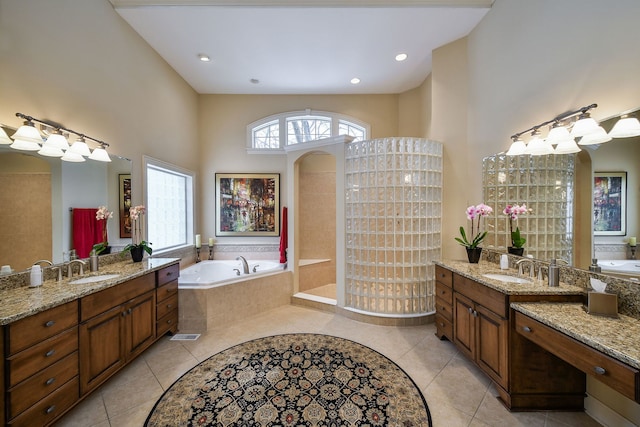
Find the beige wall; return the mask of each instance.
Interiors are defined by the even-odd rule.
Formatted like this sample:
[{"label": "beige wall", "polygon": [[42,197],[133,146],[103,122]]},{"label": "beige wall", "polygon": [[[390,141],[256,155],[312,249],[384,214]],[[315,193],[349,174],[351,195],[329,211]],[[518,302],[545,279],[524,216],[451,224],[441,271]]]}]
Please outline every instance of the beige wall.
[{"label": "beige wall", "polygon": [[142,202],[141,157],[145,154],[194,170],[198,169],[197,130],[197,95],[117,14],[107,0],[80,1],[74,0],[0,0],[0,122],[15,127],[22,125],[14,113],[19,112],[39,118],[52,120],[110,144],[109,152],[133,159],[134,204]]}]

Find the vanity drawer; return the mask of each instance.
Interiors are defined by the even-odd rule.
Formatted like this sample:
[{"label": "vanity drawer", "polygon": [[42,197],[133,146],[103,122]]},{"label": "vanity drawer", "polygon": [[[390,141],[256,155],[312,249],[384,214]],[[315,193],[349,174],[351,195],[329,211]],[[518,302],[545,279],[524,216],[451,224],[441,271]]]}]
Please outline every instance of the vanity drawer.
[{"label": "vanity drawer", "polygon": [[436,327],[437,331],[436,336],[440,337],[445,336],[451,341],[453,341],[453,327],[452,322],[448,320],[439,314],[436,314],[435,319]]},{"label": "vanity drawer", "polygon": [[436,313],[448,320],[451,321],[453,320],[453,312],[452,305],[444,301],[437,297],[436,300]]},{"label": "vanity drawer", "polygon": [[177,332],[178,316],[178,311],[177,309],[168,313],[162,318],[157,321],[156,329],[157,337],[159,337],[163,335],[169,331]]},{"label": "vanity drawer", "polygon": [[157,289],[157,301],[162,301],[168,298],[173,296],[177,296],[178,288],[178,283],[177,279],[170,282],[164,284]]},{"label": "vanity drawer", "polygon": [[441,284],[450,288],[452,287],[453,279],[453,273],[449,270],[440,266],[436,265],[435,268],[435,275],[436,281],[441,283]]},{"label": "vanity drawer", "polygon": [[439,298],[450,305],[454,304],[453,303],[453,292],[451,288],[446,286],[445,286],[439,282],[436,282],[436,297]]},{"label": "vanity drawer", "polygon": [[7,382],[9,387],[12,387],[36,373],[62,359],[78,349],[78,327],[76,326],[57,336],[49,339],[17,354],[7,358],[6,362],[7,370]]},{"label": "vanity drawer", "polygon": [[153,274],[146,274],[142,276],[84,297],[80,301],[80,310],[82,322],[94,317],[149,291],[155,289],[155,278]]},{"label": "vanity drawer", "polygon": [[161,269],[157,271],[157,285],[160,286],[171,281],[178,280],[180,268],[179,263],[177,263],[170,266]]},{"label": "vanity drawer", "polygon": [[160,319],[170,312],[178,308],[178,297],[177,292],[168,298],[162,301],[157,303],[156,318]]},{"label": "vanity drawer", "polygon": [[76,351],[37,374],[26,380],[8,392],[9,417],[13,418],[26,410],[38,401],[51,393],[73,378],[78,376],[78,352]]},{"label": "vanity drawer", "polygon": [[6,329],[8,336],[8,345],[7,354],[12,355],[37,343],[53,336],[73,326],[78,324],[78,308],[77,301],[73,301],[17,321],[9,325]]},{"label": "vanity drawer", "polygon": [[75,377],[57,390],[38,402],[29,409],[14,419],[10,421],[8,425],[15,427],[28,427],[49,425],[79,400],[79,382],[78,377]]},{"label": "vanity drawer", "polygon": [[457,274],[454,274],[454,290],[490,310],[494,313],[503,318],[508,318],[508,296],[494,289]]},{"label": "vanity drawer", "polygon": [[640,371],[617,360],[560,332],[541,323],[519,312],[515,312],[515,327],[517,332],[531,341],[584,372],[592,376],[631,399],[640,402]]}]

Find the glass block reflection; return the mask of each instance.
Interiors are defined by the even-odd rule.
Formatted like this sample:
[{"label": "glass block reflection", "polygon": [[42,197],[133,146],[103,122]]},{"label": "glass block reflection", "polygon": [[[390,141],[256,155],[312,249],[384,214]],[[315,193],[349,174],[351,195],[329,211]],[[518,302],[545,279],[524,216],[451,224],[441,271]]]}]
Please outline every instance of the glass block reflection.
[{"label": "glass block reflection", "polygon": [[525,244],[525,255],[531,255],[535,258],[545,260],[556,259],[565,259],[572,264],[573,218],[573,197],[567,197],[574,192],[575,174],[575,154],[535,156],[508,156],[501,154],[483,158],[483,201],[494,209],[493,215],[487,217],[486,225],[488,233],[485,246],[497,248],[506,251],[506,247],[510,245],[510,239],[508,219],[502,212],[507,204],[525,204],[533,211],[521,217],[513,224],[520,228],[522,235],[528,240]]},{"label": "glass block reflection", "polygon": [[400,316],[426,314],[435,310],[435,269],[433,261],[440,259],[441,249],[442,178],[442,144],[424,139],[412,138],[387,138],[374,140],[352,142],[345,145],[346,219],[346,306],[363,311]]}]

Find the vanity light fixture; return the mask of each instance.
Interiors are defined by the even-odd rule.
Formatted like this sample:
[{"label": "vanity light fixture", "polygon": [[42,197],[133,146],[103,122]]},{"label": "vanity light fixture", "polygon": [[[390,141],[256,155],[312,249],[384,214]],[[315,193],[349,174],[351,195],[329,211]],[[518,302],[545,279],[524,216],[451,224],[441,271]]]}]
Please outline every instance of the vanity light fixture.
[{"label": "vanity light fixture", "polygon": [[[36,151],[41,155],[51,157],[60,157],[62,161],[79,162],[85,161],[85,156],[93,160],[105,162],[110,162],[111,160],[105,148],[109,146],[107,143],[87,136],[78,132],[60,126],[56,124],[31,117],[17,112],[16,116],[25,120],[24,125],[19,128],[12,136],[13,142],[10,147],[15,149],[27,151]],[[40,132],[35,127],[34,122],[38,122],[45,127],[55,130],[45,140]],[[69,133],[73,133],[79,137],[70,148],[64,132]],[[92,151],[91,151],[86,143],[86,139],[92,140],[100,146]],[[5,142],[0,133],[0,143],[7,144]]]},{"label": "vanity light fixture", "polygon": [[580,138],[578,145],[583,146],[590,145],[594,145],[604,143],[612,140],[612,138],[601,126],[597,131],[586,135]]},{"label": "vanity light fixture", "polygon": [[581,137],[593,133],[598,132],[599,125],[594,119],[590,117],[590,113],[585,111],[578,116],[578,120],[574,124],[571,131],[571,135],[575,138],[576,137]]},{"label": "vanity light fixture", "polygon": [[520,155],[525,154],[525,152],[527,147],[525,143],[521,138],[517,137],[511,137],[513,138],[513,142],[510,147],[506,155],[511,156]]},{"label": "vanity light fixture", "polygon": [[609,137],[610,136],[614,138],[621,138],[639,136],[640,134],[640,121],[636,118],[623,115],[616,123],[609,133]]},{"label": "vanity light fixture", "polygon": [[546,142],[543,138],[540,137],[541,133],[536,127],[532,133],[532,138],[529,142],[525,150],[525,154],[536,155],[544,155],[553,154],[553,148],[551,144]]}]

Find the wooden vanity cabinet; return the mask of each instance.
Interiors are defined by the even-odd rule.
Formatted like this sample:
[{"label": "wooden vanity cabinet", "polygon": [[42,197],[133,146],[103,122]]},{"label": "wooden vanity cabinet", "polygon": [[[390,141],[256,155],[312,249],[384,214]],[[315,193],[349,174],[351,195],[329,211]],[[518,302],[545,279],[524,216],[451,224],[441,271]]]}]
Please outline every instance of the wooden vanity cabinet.
[{"label": "wooden vanity cabinet", "polygon": [[436,283],[435,281],[436,291],[436,313],[435,317],[436,331],[436,336],[441,339],[446,338],[453,342],[453,288],[452,284],[453,280],[453,273],[443,267],[436,265],[435,269]]},{"label": "wooden vanity cabinet", "polygon": [[156,298],[157,302],[156,313],[156,328],[157,336],[159,337],[169,332],[176,333],[178,325],[178,289],[179,263],[157,271],[157,283]]},{"label": "wooden vanity cabinet", "polygon": [[75,404],[79,397],[78,338],[78,302],[73,301],[22,319],[5,326],[3,330],[3,343],[4,367],[2,371],[4,392],[2,401],[5,424],[13,426],[29,426],[50,424]]},{"label": "wooden vanity cabinet", "polygon": [[102,383],[155,341],[156,335],[155,311],[156,309],[155,278],[154,274],[148,274],[82,298],[80,302],[80,324],[79,331],[80,353],[80,393],[84,395]]}]

